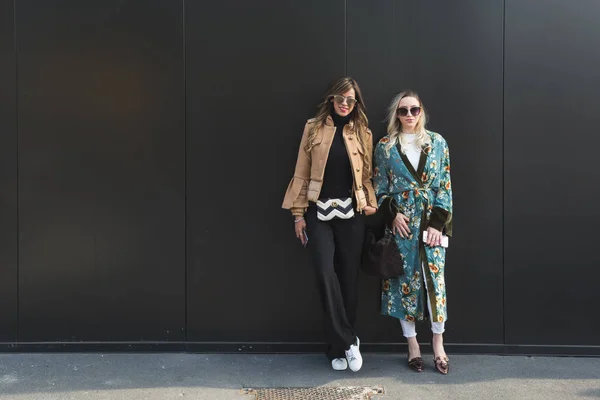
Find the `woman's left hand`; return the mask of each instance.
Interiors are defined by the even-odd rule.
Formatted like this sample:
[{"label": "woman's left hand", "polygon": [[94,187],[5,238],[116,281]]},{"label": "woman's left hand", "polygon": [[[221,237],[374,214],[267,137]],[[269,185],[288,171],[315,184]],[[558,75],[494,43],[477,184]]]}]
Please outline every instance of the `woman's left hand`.
[{"label": "woman's left hand", "polygon": [[426,245],[431,246],[429,247],[441,246],[442,232],[435,229],[431,227],[430,226],[427,230],[427,240]]},{"label": "woman's left hand", "polygon": [[376,208],[368,206],[365,206],[363,209],[366,216],[369,216],[375,214],[377,210]]}]

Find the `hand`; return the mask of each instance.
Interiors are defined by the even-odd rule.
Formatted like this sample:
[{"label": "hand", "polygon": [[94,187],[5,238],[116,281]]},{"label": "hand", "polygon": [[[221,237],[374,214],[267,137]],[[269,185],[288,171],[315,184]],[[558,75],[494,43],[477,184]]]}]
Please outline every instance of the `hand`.
[{"label": "hand", "polygon": [[410,235],[410,229],[407,224],[409,222],[409,218],[402,213],[398,213],[392,224],[392,231],[394,234],[399,233],[402,238],[408,238]]},{"label": "hand", "polygon": [[375,214],[377,210],[375,207],[365,206],[363,209],[364,212],[366,216],[369,216]]},{"label": "hand", "polygon": [[303,219],[299,220],[301,221],[295,222],[295,229],[296,237],[301,241],[303,246],[306,246],[306,239],[304,235],[304,232],[306,228],[306,221]]},{"label": "hand", "polygon": [[435,229],[431,227],[430,226],[427,230],[427,240],[426,245],[431,247],[440,246],[442,237],[442,232]]}]

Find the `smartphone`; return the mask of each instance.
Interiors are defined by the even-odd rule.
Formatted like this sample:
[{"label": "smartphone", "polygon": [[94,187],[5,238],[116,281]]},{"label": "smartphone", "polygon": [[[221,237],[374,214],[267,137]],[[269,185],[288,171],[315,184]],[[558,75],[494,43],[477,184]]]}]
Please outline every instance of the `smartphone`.
[{"label": "smartphone", "polygon": [[303,245],[305,248],[308,242],[308,236],[305,230],[303,230],[303,233],[304,241]]},{"label": "smartphone", "polygon": [[[442,247],[446,248],[448,247],[448,243],[449,241],[447,236],[446,235],[442,235],[441,244]],[[423,241],[426,242],[427,242],[428,233],[429,232],[425,231],[423,233]]]}]

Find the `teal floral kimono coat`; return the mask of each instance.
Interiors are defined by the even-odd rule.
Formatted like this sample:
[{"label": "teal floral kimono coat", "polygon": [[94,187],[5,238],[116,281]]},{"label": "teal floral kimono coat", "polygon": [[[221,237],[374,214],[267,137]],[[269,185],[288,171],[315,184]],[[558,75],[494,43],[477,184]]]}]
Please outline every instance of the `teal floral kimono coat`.
[{"label": "teal floral kimono coat", "polygon": [[[431,138],[431,144],[423,147],[417,172],[405,155],[400,153],[395,145],[387,153],[386,146],[390,140],[389,136],[383,137],[376,147],[374,158],[374,186],[379,206],[394,199],[398,210],[410,219],[408,223],[411,233],[410,238],[402,238],[399,234],[395,234],[395,240],[404,260],[404,275],[398,278],[382,281],[382,314],[409,321],[423,320],[426,308],[425,296],[429,295],[432,307],[431,321],[444,322],[447,318],[444,273],[446,248],[423,246],[422,233],[430,226],[450,237],[452,233],[452,192],[450,174],[449,150],[446,142],[441,135],[427,131]],[[425,290],[422,279],[426,279],[429,290]],[[423,274],[422,262],[426,272]]]}]

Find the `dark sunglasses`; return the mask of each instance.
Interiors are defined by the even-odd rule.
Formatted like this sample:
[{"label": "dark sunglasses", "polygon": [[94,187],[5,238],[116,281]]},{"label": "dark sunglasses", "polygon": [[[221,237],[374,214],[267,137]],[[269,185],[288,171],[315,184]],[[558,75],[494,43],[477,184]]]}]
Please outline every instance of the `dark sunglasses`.
[{"label": "dark sunglasses", "polygon": [[357,102],[357,100],[355,98],[351,97],[347,97],[340,95],[335,95],[334,94],[333,99],[337,104],[343,104],[345,100],[347,104],[347,105],[351,107],[355,105]]},{"label": "dark sunglasses", "polygon": [[397,109],[397,112],[399,116],[405,117],[409,115],[409,112],[411,116],[417,116],[421,113],[421,108],[419,107],[411,107],[410,110],[406,107],[402,107]]}]

